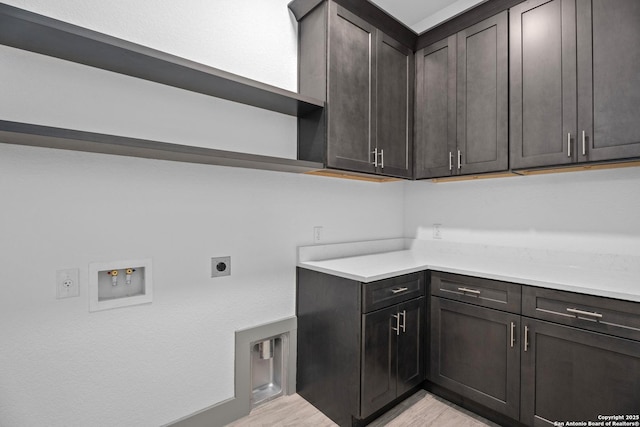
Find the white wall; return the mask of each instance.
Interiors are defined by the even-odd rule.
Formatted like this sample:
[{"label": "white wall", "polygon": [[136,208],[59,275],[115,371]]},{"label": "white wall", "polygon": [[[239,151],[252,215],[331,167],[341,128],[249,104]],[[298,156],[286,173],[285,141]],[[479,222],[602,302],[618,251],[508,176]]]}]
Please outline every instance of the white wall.
[{"label": "white wall", "polygon": [[407,183],[405,189],[405,236],[428,240],[433,240],[433,224],[442,224],[442,241],[592,252],[603,253],[640,255],[640,168],[593,171],[444,183],[419,182]]},{"label": "white wall", "polygon": [[[168,162],[0,144],[0,420],[0,426],[157,426],[233,397],[234,331],[294,315],[296,246],[312,244],[312,226],[323,225],[327,242],[396,237],[402,234],[403,183],[375,184],[309,176]],[[0,51],[0,118],[204,145],[269,152],[274,155],[295,154],[295,119],[278,115],[3,47]],[[287,0],[203,1],[100,1],[70,0],[43,1],[13,0],[8,3],[125,38],[293,90],[296,85],[295,24],[286,8]],[[87,287],[89,262],[153,257],[154,267],[154,302],[147,305],[89,313]],[[80,298],[55,300],[55,271],[64,268],[80,268]],[[232,276],[210,279],[210,256],[232,256]]]}]

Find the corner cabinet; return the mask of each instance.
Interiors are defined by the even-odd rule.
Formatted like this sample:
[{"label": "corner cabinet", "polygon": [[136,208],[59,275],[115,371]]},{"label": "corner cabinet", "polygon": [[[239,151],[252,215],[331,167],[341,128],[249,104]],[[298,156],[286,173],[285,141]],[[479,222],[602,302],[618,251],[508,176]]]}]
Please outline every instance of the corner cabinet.
[{"label": "corner cabinet", "polygon": [[427,178],[503,171],[508,169],[508,49],[507,12],[505,11],[420,50],[416,54],[416,103],[415,178]]},{"label": "corner cabinet", "polygon": [[316,7],[297,17],[299,21],[299,90],[301,94],[311,94],[326,101],[326,109],[321,112],[299,119],[299,159],[323,162],[330,168],[407,178],[411,177],[413,114],[413,52],[362,18],[332,1],[321,1]]},{"label": "corner cabinet", "polygon": [[640,156],[640,123],[636,113],[640,105],[640,4],[634,0],[529,0],[510,9],[511,129],[511,165],[513,169],[572,164],[596,161],[619,160]]},{"label": "corner cabinet", "polygon": [[297,364],[297,392],[340,426],[364,425],[383,410],[417,388],[424,381],[424,364],[425,286],[424,273],[414,273],[369,283],[363,283],[305,269],[297,268],[298,357]]}]

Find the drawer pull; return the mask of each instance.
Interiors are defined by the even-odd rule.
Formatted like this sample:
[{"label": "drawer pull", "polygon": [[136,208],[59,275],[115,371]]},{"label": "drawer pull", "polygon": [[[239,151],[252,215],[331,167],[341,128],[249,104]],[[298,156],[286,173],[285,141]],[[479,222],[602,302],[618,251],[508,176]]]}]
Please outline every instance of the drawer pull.
[{"label": "drawer pull", "polygon": [[477,290],[467,288],[463,287],[458,287],[458,290],[464,293],[469,293],[479,295],[481,292]]},{"label": "drawer pull", "polygon": [[396,294],[407,291],[409,289],[406,287],[400,287],[402,288],[392,289],[391,288],[391,292],[394,294]]},{"label": "drawer pull", "polygon": [[601,318],[604,316],[601,314],[596,312],[592,312],[584,311],[578,309],[572,308],[567,308],[566,310],[571,313],[589,316],[597,318]]}]

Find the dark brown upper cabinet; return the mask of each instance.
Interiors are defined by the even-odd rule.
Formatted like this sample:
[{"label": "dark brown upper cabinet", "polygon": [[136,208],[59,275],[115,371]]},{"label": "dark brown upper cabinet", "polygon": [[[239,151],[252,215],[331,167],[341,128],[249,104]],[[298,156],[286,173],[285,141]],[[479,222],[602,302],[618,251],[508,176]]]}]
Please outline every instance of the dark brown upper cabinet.
[{"label": "dark brown upper cabinet", "polygon": [[411,49],[399,43],[367,21],[332,1],[321,2],[305,14],[299,17],[299,90],[301,94],[312,94],[326,101],[326,109],[299,119],[298,158],[323,162],[330,168],[400,177],[411,177],[413,113],[413,53]]},{"label": "dark brown upper cabinet", "polygon": [[419,50],[416,54],[416,118],[415,141],[415,178],[426,178],[503,171],[508,169],[508,46],[507,15],[505,11],[465,29],[441,41]]},{"label": "dark brown upper cabinet", "polygon": [[640,3],[632,0],[529,0],[510,9],[511,127],[511,165],[513,169],[570,164],[580,162],[615,160],[640,156],[640,121],[636,118],[640,105]]},{"label": "dark brown upper cabinet", "polygon": [[640,121],[638,117],[640,105],[640,4],[637,0],[580,0],[577,4],[577,17],[578,109],[578,161],[594,161],[627,158],[640,156]]}]

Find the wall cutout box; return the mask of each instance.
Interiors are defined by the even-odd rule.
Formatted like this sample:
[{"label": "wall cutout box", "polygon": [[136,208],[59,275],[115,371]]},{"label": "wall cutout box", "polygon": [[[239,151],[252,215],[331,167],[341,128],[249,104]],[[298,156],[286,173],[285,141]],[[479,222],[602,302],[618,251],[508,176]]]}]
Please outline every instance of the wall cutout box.
[{"label": "wall cutout box", "polygon": [[114,308],[148,303],[152,303],[152,259],[140,259],[95,263],[89,264],[89,295],[91,312]]}]

